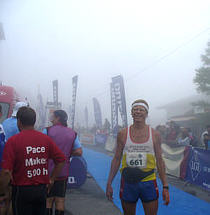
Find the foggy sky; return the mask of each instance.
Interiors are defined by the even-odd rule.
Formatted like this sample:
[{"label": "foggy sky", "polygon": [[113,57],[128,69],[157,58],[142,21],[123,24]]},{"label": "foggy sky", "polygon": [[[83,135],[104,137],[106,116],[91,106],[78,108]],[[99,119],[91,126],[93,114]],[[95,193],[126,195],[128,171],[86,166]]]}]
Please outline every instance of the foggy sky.
[{"label": "foggy sky", "polygon": [[[14,86],[31,100],[35,101],[39,86],[45,100],[52,100],[52,80],[59,79],[59,97],[65,108],[70,105],[72,96],[71,78],[75,75],[79,75],[76,111],[76,121],[83,114],[85,106],[88,106],[89,114],[93,112],[92,98],[95,97],[100,101],[103,117],[110,119],[110,83],[112,77],[120,74],[124,77],[128,116],[130,116],[130,105],[135,99],[142,98],[148,101],[151,108],[150,121],[157,119],[164,119],[164,114],[157,112],[156,107],[196,93],[194,82],[195,70],[202,65],[200,57],[205,51],[206,45],[210,37],[210,1],[199,0],[193,1],[187,0],[183,1],[151,0],[146,1],[134,0],[109,0],[103,1],[95,0],[0,0],[0,20],[3,24],[6,41],[0,41],[0,79],[6,85]],[[89,118],[93,118],[92,114]]]}]

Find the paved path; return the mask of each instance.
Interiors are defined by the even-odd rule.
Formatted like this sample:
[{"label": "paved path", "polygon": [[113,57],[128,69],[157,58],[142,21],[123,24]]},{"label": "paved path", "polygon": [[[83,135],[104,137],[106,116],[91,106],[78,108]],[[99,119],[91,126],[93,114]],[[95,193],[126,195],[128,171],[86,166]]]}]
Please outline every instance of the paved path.
[{"label": "paved path", "polygon": [[87,180],[86,181],[84,185],[77,189],[68,190],[67,192],[66,201],[66,215],[122,215],[119,209],[111,202],[107,200],[104,193],[101,188],[97,185],[96,181],[88,174]]}]

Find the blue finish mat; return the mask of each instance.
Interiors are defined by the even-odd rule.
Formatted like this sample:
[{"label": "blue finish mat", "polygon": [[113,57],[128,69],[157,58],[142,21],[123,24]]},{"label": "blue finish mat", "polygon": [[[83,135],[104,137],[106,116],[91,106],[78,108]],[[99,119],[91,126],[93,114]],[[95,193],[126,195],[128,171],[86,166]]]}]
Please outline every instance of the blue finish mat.
[{"label": "blue finish mat", "polygon": [[[210,215],[210,204],[177,188],[173,186],[170,186],[170,205],[168,206],[163,205],[162,196],[162,191],[160,188],[159,199],[159,207],[158,214],[161,215]],[[83,156],[87,163],[88,168],[88,172],[92,175],[98,184],[102,189],[105,193],[107,181],[112,159],[110,156],[85,148],[83,148]],[[120,179],[120,173],[118,172],[112,184],[113,189],[114,193],[113,198],[114,204],[122,211],[121,205],[119,197]],[[136,215],[143,215],[143,208],[140,202],[138,202]],[[161,187],[161,183],[159,179],[157,179],[158,187]]]}]

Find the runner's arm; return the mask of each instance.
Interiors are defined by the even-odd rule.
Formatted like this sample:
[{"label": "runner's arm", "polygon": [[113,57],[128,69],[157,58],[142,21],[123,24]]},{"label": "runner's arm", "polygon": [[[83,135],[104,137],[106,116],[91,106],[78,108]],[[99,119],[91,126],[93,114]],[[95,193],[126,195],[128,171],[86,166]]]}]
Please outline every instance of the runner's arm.
[{"label": "runner's arm", "polygon": [[117,138],[117,145],[114,157],[111,163],[111,168],[110,170],[108,179],[107,184],[106,194],[109,200],[112,200],[112,195],[113,193],[111,185],[114,178],[119,168],[122,157],[124,146],[124,141],[125,143],[124,136],[125,130],[123,130],[119,132]]},{"label": "runner's arm", "polygon": [[12,179],[12,175],[11,171],[6,169],[2,169],[0,172],[0,194],[1,196],[5,194],[7,190],[7,188],[11,179]]},{"label": "runner's arm", "polygon": [[154,146],[156,161],[157,165],[157,169],[163,186],[168,186],[168,183],[166,178],[165,169],[165,163],[162,157],[161,143],[161,139],[159,133],[155,131],[154,132]]},{"label": "runner's arm", "polygon": [[165,163],[162,157],[161,143],[161,139],[160,134],[156,131],[154,131],[154,147],[156,160],[158,173],[162,183],[163,187],[163,200],[166,202],[163,204],[168,205],[170,201],[168,189],[168,184],[165,171]]}]

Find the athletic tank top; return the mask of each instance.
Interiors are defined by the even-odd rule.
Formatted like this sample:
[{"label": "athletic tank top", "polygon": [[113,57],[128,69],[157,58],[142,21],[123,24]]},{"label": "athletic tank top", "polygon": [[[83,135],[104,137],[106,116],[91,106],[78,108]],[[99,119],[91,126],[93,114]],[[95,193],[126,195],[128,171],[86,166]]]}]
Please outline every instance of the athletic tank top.
[{"label": "athletic tank top", "polygon": [[[125,167],[138,168],[146,172],[153,170],[156,166],[155,156],[153,144],[152,133],[152,129],[149,125],[148,128],[148,138],[146,142],[142,143],[133,142],[130,137],[131,125],[127,130],[127,136],[126,141],[123,152],[122,165],[121,172]],[[155,173],[152,173],[152,174],[143,179],[142,181],[148,181],[156,179],[156,177]]]}]

